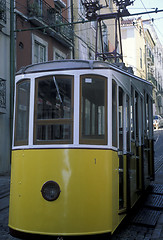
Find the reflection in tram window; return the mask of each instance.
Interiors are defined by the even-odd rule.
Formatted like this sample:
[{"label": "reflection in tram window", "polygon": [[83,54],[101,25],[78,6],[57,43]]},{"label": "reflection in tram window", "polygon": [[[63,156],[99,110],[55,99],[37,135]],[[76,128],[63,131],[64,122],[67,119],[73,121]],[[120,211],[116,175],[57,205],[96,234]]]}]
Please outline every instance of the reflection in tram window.
[{"label": "reflection in tram window", "polygon": [[92,75],[88,76],[84,75],[81,79],[81,95],[82,95],[81,99],[81,104],[80,125],[80,143],[99,144],[106,144],[106,80],[104,77]]},{"label": "reflection in tram window", "polygon": [[35,105],[36,109],[35,123],[36,121],[35,132],[35,141],[38,143],[44,141],[46,143],[50,143],[55,141],[68,142],[72,142],[72,103],[72,89],[73,85],[72,81],[72,77],[68,76],[49,76],[49,77],[37,79],[36,84],[36,101]]},{"label": "reflection in tram window", "polygon": [[124,111],[123,107],[124,108],[123,104],[123,100],[124,96],[123,90],[120,86],[119,88],[119,148],[122,152],[123,150],[123,143],[124,145],[123,140],[123,130],[124,116],[123,111]]},{"label": "reflection in tram window", "polygon": [[149,97],[147,93],[146,95],[146,124],[147,136],[149,136]]},{"label": "reflection in tram window", "polygon": [[143,111],[144,101],[141,97],[140,111],[141,117],[141,141],[143,145],[144,142],[144,116]]},{"label": "reflection in tram window", "polygon": [[135,125],[136,139],[138,143],[139,139],[139,127],[140,129],[139,122],[140,108],[138,101],[139,103],[139,96],[137,91],[135,91]]},{"label": "reflection in tram window", "polygon": [[69,124],[57,124],[53,125],[38,125],[37,130],[37,139],[44,140],[58,140],[62,139],[69,140],[71,138],[71,134],[72,130],[71,129],[71,125]]},{"label": "reflection in tram window", "polygon": [[126,137],[127,151],[130,152],[130,102],[128,94],[126,97]]},{"label": "reflection in tram window", "polygon": [[29,122],[29,102],[30,88],[30,84],[29,80],[24,80],[17,84],[17,88],[16,105],[16,111],[15,134],[15,145],[24,145],[28,144],[28,132],[29,126],[28,128]]},{"label": "reflection in tram window", "polygon": [[131,114],[131,137],[134,141],[135,137],[135,91],[133,87],[131,85],[131,110],[130,108]]}]

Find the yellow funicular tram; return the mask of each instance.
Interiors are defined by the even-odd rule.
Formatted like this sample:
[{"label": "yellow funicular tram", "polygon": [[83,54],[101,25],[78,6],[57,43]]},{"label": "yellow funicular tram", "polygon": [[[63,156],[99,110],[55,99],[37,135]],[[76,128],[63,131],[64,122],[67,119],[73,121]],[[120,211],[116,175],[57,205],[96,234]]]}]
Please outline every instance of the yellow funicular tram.
[{"label": "yellow funicular tram", "polygon": [[22,69],[17,73],[15,83],[15,103],[11,174],[11,186],[9,220],[9,225],[12,236],[20,233],[56,236],[69,236],[90,235],[106,233],[112,233],[126,216],[129,209],[133,207],[154,177],[153,158],[152,85],[148,82],[114,65],[100,61],[65,60],[42,63],[28,66]]}]

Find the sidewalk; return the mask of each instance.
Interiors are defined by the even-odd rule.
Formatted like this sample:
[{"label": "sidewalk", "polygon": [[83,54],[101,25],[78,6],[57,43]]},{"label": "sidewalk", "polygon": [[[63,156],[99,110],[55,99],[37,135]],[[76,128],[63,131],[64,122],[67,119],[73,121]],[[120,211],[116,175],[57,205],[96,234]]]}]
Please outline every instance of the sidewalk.
[{"label": "sidewalk", "polygon": [[14,240],[14,238],[10,238],[8,226],[8,219],[9,201],[9,196],[10,180],[10,176],[8,175],[4,175],[6,176],[0,176],[0,240]]}]

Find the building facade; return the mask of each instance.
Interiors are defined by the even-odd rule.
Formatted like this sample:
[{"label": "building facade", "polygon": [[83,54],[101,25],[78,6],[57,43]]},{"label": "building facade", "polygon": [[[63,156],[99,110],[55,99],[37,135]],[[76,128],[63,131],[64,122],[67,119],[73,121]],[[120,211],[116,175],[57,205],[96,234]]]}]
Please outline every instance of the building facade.
[{"label": "building facade", "polygon": [[[114,20],[102,20],[101,23],[101,34],[100,36],[99,23],[98,24],[98,28],[97,27],[97,23],[96,18],[93,20],[88,22],[88,20],[86,16],[86,10],[82,3],[83,1],[79,0],[75,1],[75,0],[73,2],[73,21],[75,22],[79,21],[84,23],[76,24],[74,26],[74,58],[77,59],[96,59],[94,58],[102,59],[101,55],[100,54],[102,51],[102,44],[103,46],[103,51],[105,52],[114,51],[115,35],[114,37],[115,29],[115,25]],[[114,3],[113,5],[113,0],[108,1],[108,5],[106,8],[106,1],[102,0],[100,4],[105,7],[98,10],[96,11],[97,15],[111,13],[115,10],[116,10],[115,5]],[[99,57],[97,57],[98,53],[99,53]],[[102,37],[102,41],[101,43],[101,39]],[[96,33],[97,28],[98,30]]]},{"label": "building facade", "polygon": [[9,172],[10,168],[10,143],[11,145],[10,138],[11,135],[10,130],[10,8],[9,1],[4,0],[0,0],[0,50],[1,54],[0,63],[0,174],[3,174]]},{"label": "building facade", "polygon": [[73,31],[72,27],[69,23],[68,19],[69,13],[68,2],[60,0],[19,0],[15,2],[15,9],[16,17],[15,21],[16,35],[16,70],[18,70],[22,67],[30,64],[53,60],[65,59],[72,58],[73,40]]},{"label": "building facade", "polygon": [[132,19],[127,19],[122,21],[121,23],[122,39],[123,55],[123,59],[127,67],[132,67],[135,75],[144,79],[146,79],[146,68],[145,45],[144,30],[143,28],[141,19],[140,18],[136,20]]},{"label": "building facade", "polygon": [[153,85],[153,92],[154,106],[153,111],[155,115],[163,115],[163,48],[161,43],[155,30],[153,23],[151,19],[142,20],[145,33],[150,33],[150,38],[146,35],[146,48],[147,54],[146,52],[147,64],[147,80],[151,82]]},{"label": "building facade", "polygon": [[[95,57],[95,52],[96,32],[96,23],[94,22],[87,22],[86,13],[86,12],[81,0],[73,0],[73,22],[81,22],[78,24],[75,24],[74,27],[74,58],[76,59],[80,59],[84,60],[89,59],[94,59]],[[82,22],[83,20],[83,23],[81,23]]]},{"label": "building facade", "polygon": [[153,25],[152,20],[143,20],[140,18],[136,19],[131,19],[123,20],[121,30],[122,28],[122,38],[123,54],[125,65],[133,67],[134,74],[144,79],[145,79],[153,84],[153,113],[158,115],[163,115],[163,49],[155,30]]}]

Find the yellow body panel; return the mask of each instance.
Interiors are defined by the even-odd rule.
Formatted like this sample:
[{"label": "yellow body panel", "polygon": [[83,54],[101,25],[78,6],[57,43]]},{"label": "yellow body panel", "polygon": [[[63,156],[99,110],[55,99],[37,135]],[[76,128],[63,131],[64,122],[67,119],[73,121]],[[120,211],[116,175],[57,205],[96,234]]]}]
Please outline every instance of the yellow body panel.
[{"label": "yellow body panel", "polygon": [[[92,234],[108,232],[113,232],[125,215],[118,216],[119,201],[118,176],[118,157],[116,152],[110,150],[76,149],[35,149],[31,150],[17,150],[13,151],[12,156],[11,192],[10,199],[9,227],[23,232],[53,235],[69,235]],[[50,202],[46,201],[42,196],[41,189],[44,183],[49,180],[55,181],[59,184],[61,191],[60,195],[57,200]]]}]

